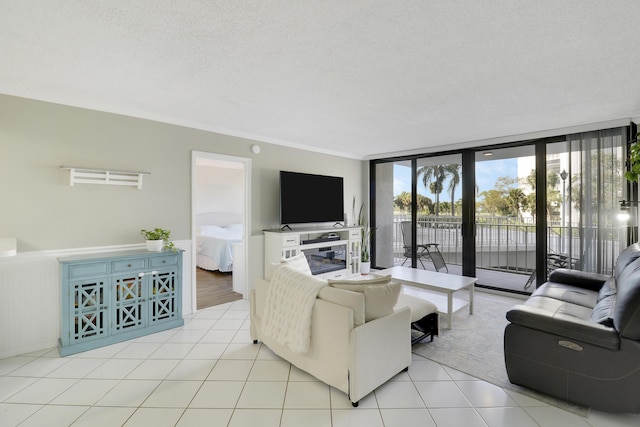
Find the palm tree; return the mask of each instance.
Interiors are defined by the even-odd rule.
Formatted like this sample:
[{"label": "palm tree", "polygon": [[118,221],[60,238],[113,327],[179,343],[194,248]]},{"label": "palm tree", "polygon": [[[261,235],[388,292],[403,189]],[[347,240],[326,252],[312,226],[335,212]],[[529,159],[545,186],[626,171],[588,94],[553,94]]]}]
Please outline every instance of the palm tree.
[{"label": "palm tree", "polygon": [[435,194],[436,198],[435,209],[435,215],[439,216],[439,196],[443,189],[443,183],[447,175],[445,165],[434,165],[432,166],[425,166],[418,169],[417,174],[418,178],[422,175],[423,180],[422,181],[425,188],[429,188],[431,192]]},{"label": "palm tree", "polygon": [[439,214],[440,205],[439,198],[439,194],[442,192],[443,188],[442,182],[438,181],[434,181],[429,184],[429,190],[431,193],[436,195],[436,198],[435,213],[437,217]]},{"label": "palm tree", "polygon": [[446,166],[446,171],[447,175],[451,176],[451,179],[449,183],[448,189],[451,199],[451,216],[455,216],[455,199],[454,201],[456,187],[460,184],[460,174],[461,164],[450,164]]}]

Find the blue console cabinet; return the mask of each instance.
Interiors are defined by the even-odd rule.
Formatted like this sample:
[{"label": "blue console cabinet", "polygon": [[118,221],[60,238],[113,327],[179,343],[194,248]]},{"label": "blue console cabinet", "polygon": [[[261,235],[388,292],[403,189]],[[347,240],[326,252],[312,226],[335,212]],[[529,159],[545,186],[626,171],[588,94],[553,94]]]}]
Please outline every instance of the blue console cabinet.
[{"label": "blue console cabinet", "polygon": [[183,325],[182,312],[182,251],[151,252],[144,250],[132,250],[59,258],[61,278],[61,335],[59,345],[60,356],[64,356],[119,342]]}]

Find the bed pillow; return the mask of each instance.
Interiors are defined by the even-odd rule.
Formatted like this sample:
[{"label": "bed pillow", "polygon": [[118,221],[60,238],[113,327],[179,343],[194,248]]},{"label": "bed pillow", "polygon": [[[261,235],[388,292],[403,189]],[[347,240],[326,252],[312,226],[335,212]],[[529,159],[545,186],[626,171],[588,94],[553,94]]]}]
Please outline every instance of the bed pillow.
[{"label": "bed pillow", "polygon": [[329,285],[340,289],[363,293],[365,298],[365,322],[367,322],[393,313],[401,290],[401,282],[393,281],[390,275],[367,280],[328,280]]},{"label": "bed pillow", "polygon": [[242,232],[243,228],[243,225],[241,224],[231,224],[224,227],[226,230],[234,232]]},{"label": "bed pillow", "polygon": [[204,226],[199,226],[197,229],[197,234],[202,235],[214,235],[221,232],[222,228],[218,226],[212,225],[202,225]]},{"label": "bed pillow", "polygon": [[303,252],[300,252],[299,254],[293,257],[288,258],[284,258],[281,260],[281,264],[286,264],[291,266],[297,270],[307,274],[312,275],[311,271],[309,267],[308,262]]}]

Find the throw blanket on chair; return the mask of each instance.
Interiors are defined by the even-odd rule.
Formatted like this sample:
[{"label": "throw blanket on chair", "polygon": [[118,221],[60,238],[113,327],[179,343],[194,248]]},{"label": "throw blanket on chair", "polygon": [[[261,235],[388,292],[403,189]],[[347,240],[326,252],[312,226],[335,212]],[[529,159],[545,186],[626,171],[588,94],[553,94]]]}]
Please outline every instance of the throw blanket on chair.
[{"label": "throw blanket on chair", "polygon": [[327,281],[299,271],[289,265],[281,265],[274,272],[266,297],[264,314],[263,331],[265,335],[273,339],[280,344],[287,346],[292,351],[298,353],[306,353],[309,348],[312,309],[319,291],[323,287],[327,286]]}]

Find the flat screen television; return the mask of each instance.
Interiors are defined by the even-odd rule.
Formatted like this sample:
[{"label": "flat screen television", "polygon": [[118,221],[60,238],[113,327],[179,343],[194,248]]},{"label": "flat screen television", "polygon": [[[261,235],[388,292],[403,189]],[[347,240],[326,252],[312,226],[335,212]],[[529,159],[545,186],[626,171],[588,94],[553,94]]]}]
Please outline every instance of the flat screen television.
[{"label": "flat screen television", "polygon": [[335,222],[344,222],[344,199],[343,178],[339,177],[284,171],[280,171],[280,221],[281,225],[308,223]]}]

